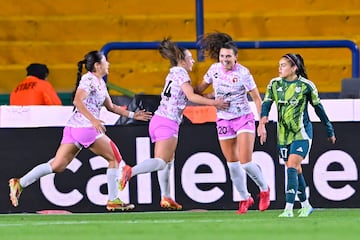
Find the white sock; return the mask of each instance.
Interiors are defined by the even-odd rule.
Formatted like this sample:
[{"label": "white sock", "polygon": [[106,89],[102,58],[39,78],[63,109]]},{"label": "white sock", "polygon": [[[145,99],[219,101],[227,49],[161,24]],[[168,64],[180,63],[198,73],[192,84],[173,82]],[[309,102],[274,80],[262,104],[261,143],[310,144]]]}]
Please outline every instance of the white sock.
[{"label": "white sock", "polygon": [[244,200],[248,199],[250,195],[247,189],[246,178],[246,174],[244,170],[242,168],[240,164],[240,162],[227,162],[227,166],[228,166],[231,179],[233,183],[238,191],[240,195],[241,201]]},{"label": "white sock", "polygon": [[145,160],[138,164],[133,167],[132,168],[132,176],[135,176],[139,174],[148,173],[155,171],[161,170],[165,168],[166,166],[166,162],[163,160],[159,158],[152,158]]},{"label": "white sock", "polygon": [[174,160],[170,161],[172,162],[167,163],[166,167],[163,169],[158,171],[157,174],[159,184],[161,193],[161,196],[170,197],[170,181],[169,183],[170,171],[171,169],[174,164]]},{"label": "white sock", "polygon": [[38,165],[35,167],[22,177],[20,179],[20,185],[24,188],[30,185],[36,181],[41,177],[49,174],[53,172],[51,166],[49,162],[45,163],[43,163]]},{"label": "white sock", "polygon": [[285,210],[289,210],[293,211],[293,208],[294,204],[292,203],[286,203],[285,208]]},{"label": "white sock", "polygon": [[260,191],[266,191],[268,190],[268,186],[264,178],[260,168],[258,165],[252,162],[247,162],[249,163],[241,164],[241,165],[249,176],[256,184],[260,189]]},{"label": "white sock", "polygon": [[107,179],[108,193],[108,199],[111,201],[117,198],[118,192],[118,184],[119,172],[118,168],[108,168],[106,172]]},{"label": "white sock", "polygon": [[302,208],[306,207],[310,205],[308,200],[304,200],[306,201],[301,202],[301,206]]}]

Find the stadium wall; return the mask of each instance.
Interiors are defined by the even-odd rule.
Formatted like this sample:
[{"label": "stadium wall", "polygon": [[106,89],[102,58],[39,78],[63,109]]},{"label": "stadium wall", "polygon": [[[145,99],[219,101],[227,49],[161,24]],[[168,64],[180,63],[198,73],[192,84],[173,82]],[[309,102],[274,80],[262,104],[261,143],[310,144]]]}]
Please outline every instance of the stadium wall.
[{"label": "stadium wall", "polygon": [[[49,174],[28,187],[21,195],[19,208],[12,207],[8,196],[9,192],[7,182],[10,177],[19,177],[39,163],[51,161],[57,148],[62,135],[62,127],[4,127],[0,128],[0,157],[1,161],[0,178],[0,213],[36,212],[42,210],[65,210],[73,212],[104,212],[107,198],[106,175],[107,162],[103,158],[93,155],[89,150],[83,150],[62,174]],[[199,209],[218,210],[229,210],[236,209],[239,198],[231,183],[224,158],[219,147],[214,123],[192,124],[187,121],[180,127],[179,142],[176,154],[175,169],[171,176],[172,194],[183,205],[185,210]],[[360,162],[357,140],[360,127],[357,121],[333,122],[338,142],[334,145],[327,142],[324,126],[319,122],[314,122],[314,135],[313,146],[308,159],[303,160],[303,170],[309,186],[307,190],[314,208],[360,208],[360,193],[358,189]],[[268,142],[264,145],[260,145],[257,138],[255,143],[254,160],[262,169],[271,189],[271,209],[283,209],[285,197],[285,165],[277,158],[276,137],[276,124],[272,121],[268,126]],[[148,125],[143,123],[139,125],[107,126],[107,133],[117,144],[125,161],[132,166],[152,156],[153,148],[148,135]],[[132,179],[127,188],[118,194],[124,201],[134,203],[136,207],[135,211],[159,211],[160,192],[155,173],[136,176]],[[254,183],[248,178],[249,191],[256,197],[258,190]],[[21,117],[21,112],[12,112],[13,116]],[[251,209],[257,209],[255,204]]]}]

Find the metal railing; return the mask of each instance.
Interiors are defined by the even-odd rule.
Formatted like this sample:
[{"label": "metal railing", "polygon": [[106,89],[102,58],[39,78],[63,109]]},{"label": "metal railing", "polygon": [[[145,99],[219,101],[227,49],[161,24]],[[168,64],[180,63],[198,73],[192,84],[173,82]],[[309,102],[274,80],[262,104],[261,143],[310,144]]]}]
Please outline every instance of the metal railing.
[{"label": "metal railing", "polygon": [[[298,41],[251,41],[235,42],[238,48],[243,49],[256,49],[283,48],[346,48],[350,49],[352,56],[352,78],[358,78],[360,73],[359,69],[360,67],[360,56],[359,49],[355,42],[348,40],[300,40]],[[159,46],[159,42],[109,42],[104,45],[101,50],[107,56],[110,51],[117,50],[121,50],[128,49],[126,50],[147,49],[157,49]],[[199,47],[197,43],[199,39],[204,33],[204,17],[203,0],[196,0],[196,42],[177,42],[180,47],[191,49],[195,49],[199,50]],[[197,58],[198,56],[198,61],[202,61],[203,57],[200,51],[198,51]]]},{"label": "metal railing", "polygon": [[[255,49],[284,48],[347,48],[351,50],[352,56],[352,77],[356,78],[359,77],[359,68],[360,56],[358,46],[353,42],[349,40],[301,40],[297,41],[251,41],[235,42],[238,48],[243,49]],[[103,46],[102,50],[106,57],[110,51],[115,50],[119,50],[154,49],[158,49],[159,45],[159,42],[110,42]],[[180,47],[191,49],[200,49],[196,42],[177,42]]]}]

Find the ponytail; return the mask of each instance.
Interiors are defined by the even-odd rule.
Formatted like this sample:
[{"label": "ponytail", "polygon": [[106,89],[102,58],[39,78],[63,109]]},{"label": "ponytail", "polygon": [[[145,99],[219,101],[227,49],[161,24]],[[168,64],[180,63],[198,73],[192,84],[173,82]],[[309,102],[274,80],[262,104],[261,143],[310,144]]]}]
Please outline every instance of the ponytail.
[{"label": "ponytail", "polygon": [[95,68],[95,63],[100,63],[104,55],[100,52],[95,50],[93,51],[91,51],[85,55],[84,59],[78,62],[77,65],[78,69],[77,70],[77,77],[75,87],[72,93],[72,101],[74,100],[76,92],[80,82],[82,75],[83,66],[85,65],[85,69],[88,71],[93,72]]},{"label": "ponytail", "polygon": [[74,100],[76,92],[80,82],[82,74],[83,65],[85,64],[86,60],[82,60],[77,63],[78,68],[77,75],[77,77],[75,87],[72,93],[72,101]]},{"label": "ponytail", "polygon": [[182,48],[179,48],[175,43],[171,41],[171,38],[167,37],[169,38],[166,38],[160,43],[159,48],[160,55],[164,58],[169,60],[172,67],[173,66],[177,66],[179,61],[180,60],[184,60],[185,58],[185,53],[184,53],[186,49]]}]

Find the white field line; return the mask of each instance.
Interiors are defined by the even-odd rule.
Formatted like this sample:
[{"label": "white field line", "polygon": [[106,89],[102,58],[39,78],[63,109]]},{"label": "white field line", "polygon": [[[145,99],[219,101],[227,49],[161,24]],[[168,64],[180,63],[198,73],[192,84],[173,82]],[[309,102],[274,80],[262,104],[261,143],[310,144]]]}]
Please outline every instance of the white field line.
[{"label": "white field line", "polygon": [[50,222],[40,221],[31,221],[24,223],[1,223],[0,221],[0,228],[3,227],[9,227],[30,226],[37,226],[58,225],[76,225],[97,224],[108,224],[113,222],[117,224],[154,224],[175,223],[180,223],[189,222],[196,223],[219,222],[234,221],[231,219],[226,220],[216,219],[209,219],[203,220],[205,219],[193,220],[128,220],[122,221],[117,219],[112,221],[107,220],[91,221],[54,221]]}]

